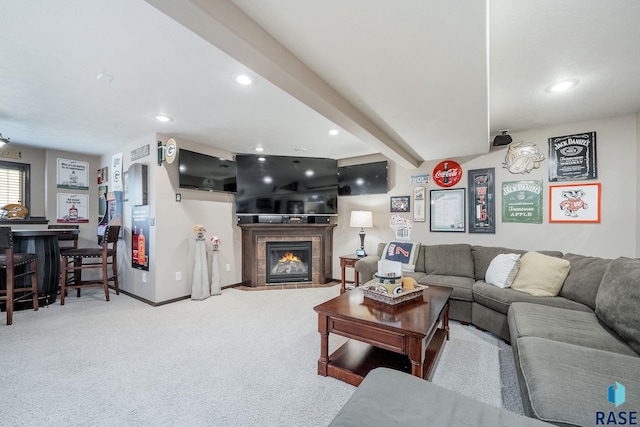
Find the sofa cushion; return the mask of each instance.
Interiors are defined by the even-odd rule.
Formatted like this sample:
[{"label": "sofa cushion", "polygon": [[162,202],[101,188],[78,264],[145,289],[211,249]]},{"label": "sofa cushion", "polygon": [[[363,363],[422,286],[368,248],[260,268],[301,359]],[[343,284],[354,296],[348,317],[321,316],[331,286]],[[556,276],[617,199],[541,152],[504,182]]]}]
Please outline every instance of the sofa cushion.
[{"label": "sofa cushion", "polygon": [[513,281],[518,273],[519,267],[520,254],[498,254],[491,262],[487,270],[486,275],[485,282],[489,284],[503,288],[511,287]]},{"label": "sofa cushion", "polygon": [[449,276],[458,276],[474,278],[474,270],[473,257],[471,251],[471,245],[465,244],[442,244],[438,245],[429,245],[425,246],[425,273],[430,274]]},{"label": "sofa cushion", "polygon": [[[624,385],[628,391],[640,389],[640,358],[534,337],[523,337],[517,340],[518,367],[522,375],[524,386],[523,400],[527,398],[534,416],[545,421],[563,425],[579,426],[595,425],[596,410],[608,413],[616,408],[606,400],[608,388],[616,382]],[[640,409],[640,392],[627,392],[624,407],[628,411]],[[618,410],[624,410],[622,406]]]},{"label": "sofa cushion", "polygon": [[468,301],[473,301],[473,295],[472,288],[475,282],[473,278],[456,276],[447,276],[443,275],[429,274],[430,275],[425,275],[418,280],[418,284],[430,285],[439,285],[453,288],[451,297],[453,299]]},{"label": "sofa cushion", "polygon": [[441,387],[414,376],[387,368],[376,368],[371,371],[338,413],[330,424],[331,427],[390,426],[502,426],[506,427],[517,426],[542,426],[547,424],[482,402]]},{"label": "sofa cushion", "polygon": [[558,295],[566,277],[569,273],[570,267],[569,261],[561,258],[546,255],[536,252],[528,252],[520,258],[520,267],[518,273],[513,281],[512,288],[536,296],[545,296],[552,297]]},{"label": "sofa cushion", "polygon": [[621,257],[612,261],[607,267],[596,296],[596,315],[607,325],[618,333],[635,351],[640,353],[640,316],[638,312],[640,305],[640,260]]},{"label": "sofa cushion", "polygon": [[560,292],[560,295],[587,305],[595,310],[595,303],[596,295],[605,271],[611,260],[602,258],[585,256],[568,253],[562,257],[570,262],[571,268],[569,273]]},{"label": "sofa cushion", "polygon": [[633,356],[639,356],[616,333],[600,323],[594,312],[580,311],[529,303],[515,302],[510,307],[508,313],[509,328],[512,342],[523,336],[531,336],[593,348]]},{"label": "sofa cushion", "polygon": [[577,302],[561,297],[541,297],[535,296],[509,288],[504,289],[488,284],[483,281],[476,281],[473,286],[473,297],[475,302],[496,311],[506,315],[511,304],[515,302],[528,302],[552,306],[583,311],[592,311],[589,307]]},{"label": "sofa cushion", "polygon": [[402,271],[412,272],[416,270],[416,264],[421,246],[420,243],[391,241],[391,242],[387,243],[382,255],[381,260],[400,262],[402,265]]},{"label": "sofa cushion", "polygon": [[[514,253],[524,255],[527,251],[523,250],[498,247],[472,246],[473,264],[474,262],[475,276],[476,280],[485,280],[486,271],[496,255],[501,254]],[[562,252],[556,251],[537,251],[540,253],[551,256],[558,257],[562,257]]]}]

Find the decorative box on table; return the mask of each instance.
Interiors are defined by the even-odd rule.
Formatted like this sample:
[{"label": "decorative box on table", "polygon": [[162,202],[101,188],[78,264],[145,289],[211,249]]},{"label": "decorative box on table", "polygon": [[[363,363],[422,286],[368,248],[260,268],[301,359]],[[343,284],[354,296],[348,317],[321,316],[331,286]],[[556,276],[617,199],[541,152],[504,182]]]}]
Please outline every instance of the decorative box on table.
[{"label": "decorative box on table", "polygon": [[403,280],[401,265],[399,262],[387,261],[378,261],[378,271],[375,275],[374,279],[366,283],[362,286],[364,297],[379,302],[391,305],[397,304],[417,298],[422,296],[422,292],[427,286],[417,285],[413,279],[409,278]]}]

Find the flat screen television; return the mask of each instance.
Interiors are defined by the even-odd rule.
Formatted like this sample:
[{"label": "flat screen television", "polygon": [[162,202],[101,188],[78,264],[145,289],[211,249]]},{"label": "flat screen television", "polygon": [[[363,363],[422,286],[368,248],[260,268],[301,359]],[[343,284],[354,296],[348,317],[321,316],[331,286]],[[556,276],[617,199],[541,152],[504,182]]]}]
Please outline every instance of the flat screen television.
[{"label": "flat screen television", "polygon": [[243,215],[274,214],[279,215],[337,215],[338,176],[337,171],[337,161],[333,159],[321,158],[277,156],[268,156],[236,154],[237,175],[236,214]]},{"label": "flat screen television", "polygon": [[236,162],[183,149],[179,149],[179,187],[183,188],[214,192],[225,192],[236,193]]},{"label": "flat screen television", "polygon": [[386,194],[388,190],[388,161],[381,161],[370,163],[340,167],[338,168],[339,182],[339,195],[346,195]]}]

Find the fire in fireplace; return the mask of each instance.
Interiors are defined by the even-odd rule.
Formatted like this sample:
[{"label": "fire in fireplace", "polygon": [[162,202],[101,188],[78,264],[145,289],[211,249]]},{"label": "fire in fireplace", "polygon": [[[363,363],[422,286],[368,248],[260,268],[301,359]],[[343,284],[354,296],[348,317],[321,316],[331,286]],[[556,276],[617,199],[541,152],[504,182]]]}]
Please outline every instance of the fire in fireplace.
[{"label": "fire in fireplace", "polygon": [[289,242],[266,242],[267,262],[267,272],[266,283],[308,282],[312,279],[311,270],[311,241],[293,241]]}]

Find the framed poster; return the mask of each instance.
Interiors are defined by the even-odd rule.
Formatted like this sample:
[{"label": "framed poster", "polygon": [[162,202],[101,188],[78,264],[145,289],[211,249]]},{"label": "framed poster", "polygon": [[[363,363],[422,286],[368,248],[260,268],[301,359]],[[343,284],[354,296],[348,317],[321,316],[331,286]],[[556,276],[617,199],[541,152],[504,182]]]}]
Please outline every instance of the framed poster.
[{"label": "framed poster", "polygon": [[549,138],[549,182],[566,181],[576,181],[593,179],[597,178],[596,134],[596,133],[595,131],[579,134]]},{"label": "framed poster", "polygon": [[414,222],[426,222],[425,202],[426,204],[426,191],[425,187],[421,186],[416,186],[413,191],[414,205],[414,209],[413,218]]},{"label": "framed poster", "polygon": [[410,212],[410,196],[391,196],[390,199],[390,212],[394,213],[395,212]]},{"label": "framed poster", "polygon": [[88,212],[89,195],[82,195],[66,193],[57,193],[57,223],[89,223]]},{"label": "framed poster", "polygon": [[543,215],[542,206],[542,192],[543,184],[542,180],[525,180],[521,181],[502,182],[502,222],[529,223],[541,224]]},{"label": "framed poster", "polygon": [[58,158],[57,161],[57,188],[65,188],[75,190],[89,190],[89,185],[88,175],[89,173],[89,163],[80,161]]},{"label": "framed poster", "polygon": [[98,187],[98,215],[99,219],[98,223],[103,218],[106,213],[107,207],[107,198],[108,186],[104,185]]},{"label": "framed poster", "polygon": [[487,169],[468,170],[469,206],[468,218],[469,222],[469,233],[495,233],[495,189],[494,185],[495,177],[495,168],[485,168]]},{"label": "framed poster", "polygon": [[577,222],[581,223],[586,222],[600,223],[601,217],[601,183],[593,183],[591,184],[577,184],[550,186],[549,191],[549,222]]},{"label": "framed poster", "polygon": [[431,211],[430,231],[453,232],[465,232],[465,188],[460,189],[432,190],[430,193]]},{"label": "framed poster", "polygon": [[136,206],[132,208],[132,267],[141,270],[149,271],[149,227],[150,223],[149,206]]}]

